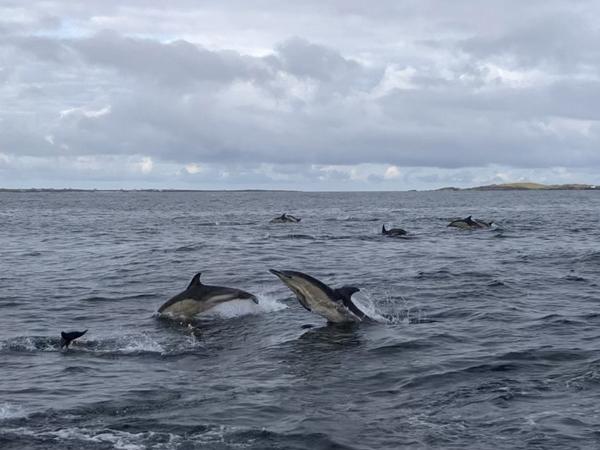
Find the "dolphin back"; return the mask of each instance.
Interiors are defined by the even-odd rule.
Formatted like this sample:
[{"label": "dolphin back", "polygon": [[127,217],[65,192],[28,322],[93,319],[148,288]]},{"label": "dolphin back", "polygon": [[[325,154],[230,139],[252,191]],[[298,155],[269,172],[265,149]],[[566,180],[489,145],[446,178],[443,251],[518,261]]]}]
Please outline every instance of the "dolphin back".
[{"label": "dolphin back", "polygon": [[203,285],[200,281],[200,272],[194,276],[194,277],[186,289],[165,302],[158,310],[158,314],[168,313],[190,317],[213,307],[221,303],[228,301],[241,299],[242,300],[249,299],[258,305],[258,300],[256,296],[246,291],[240,289],[218,286]]}]

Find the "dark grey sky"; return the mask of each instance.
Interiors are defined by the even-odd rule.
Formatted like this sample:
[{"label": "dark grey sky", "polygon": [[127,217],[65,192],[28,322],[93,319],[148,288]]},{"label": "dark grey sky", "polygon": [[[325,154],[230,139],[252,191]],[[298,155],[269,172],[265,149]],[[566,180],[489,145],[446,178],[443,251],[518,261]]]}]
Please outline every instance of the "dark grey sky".
[{"label": "dark grey sky", "polygon": [[600,183],[600,24],[600,2],[575,0],[513,1],[318,1],[292,2],[270,1],[113,1],[107,0],[26,2],[6,0],[0,3],[0,187],[199,188],[408,189],[525,180],[554,183],[581,182]]}]

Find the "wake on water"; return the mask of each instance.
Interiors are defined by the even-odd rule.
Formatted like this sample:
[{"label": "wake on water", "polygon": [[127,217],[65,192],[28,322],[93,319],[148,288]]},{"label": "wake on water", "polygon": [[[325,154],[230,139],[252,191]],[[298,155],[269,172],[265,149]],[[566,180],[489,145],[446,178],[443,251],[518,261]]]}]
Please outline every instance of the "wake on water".
[{"label": "wake on water", "polygon": [[[91,353],[101,356],[106,355],[176,355],[205,348],[199,338],[202,332],[202,325],[208,322],[233,319],[239,317],[272,313],[295,307],[295,299],[290,307],[278,299],[273,291],[267,290],[257,294],[259,300],[258,304],[245,300],[236,300],[220,304],[208,311],[195,317],[193,321],[194,327],[187,328],[187,323],[179,322],[177,318],[167,319],[177,328],[182,328],[182,339],[173,339],[172,334],[162,339],[157,339],[147,332],[120,333],[116,331],[100,338],[87,337],[76,341],[69,351]],[[352,299],[367,316],[376,322],[389,325],[407,324],[421,321],[422,317],[421,311],[413,312],[405,299],[401,303],[391,297],[376,302],[368,292],[361,291],[353,295]],[[56,336],[18,336],[0,342],[0,352],[55,352],[60,350],[60,338]],[[6,413],[6,409],[0,409],[0,416]],[[190,333],[189,330],[197,330],[199,334]]]}]

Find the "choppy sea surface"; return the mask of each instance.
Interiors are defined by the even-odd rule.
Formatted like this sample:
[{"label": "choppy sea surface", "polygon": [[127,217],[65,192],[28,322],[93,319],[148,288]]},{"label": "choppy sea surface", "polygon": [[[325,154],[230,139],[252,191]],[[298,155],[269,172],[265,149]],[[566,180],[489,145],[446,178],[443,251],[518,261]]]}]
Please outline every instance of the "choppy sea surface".
[{"label": "choppy sea surface", "polygon": [[[503,192],[302,193],[296,192],[122,192],[0,193],[0,445],[2,449],[394,449],[402,448],[567,449],[600,448],[600,193],[591,191]],[[301,270],[335,287],[348,283],[361,287],[357,297],[364,306],[391,319],[380,323],[336,327],[303,308],[268,268]],[[198,334],[175,322],[160,320],[154,313],[163,302],[186,287],[193,275],[201,270],[204,283],[242,288],[259,296],[260,305],[235,301],[196,321]],[[465,231],[446,227],[449,220],[469,215],[498,223],[490,230]],[[90,330],[66,352],[59,351],[60,330]],[[409,239],[395,239],[379,235],[382,223],[407,229]],[[303,217],[299,224],[269,224],[269,219],[284,212]]]}]

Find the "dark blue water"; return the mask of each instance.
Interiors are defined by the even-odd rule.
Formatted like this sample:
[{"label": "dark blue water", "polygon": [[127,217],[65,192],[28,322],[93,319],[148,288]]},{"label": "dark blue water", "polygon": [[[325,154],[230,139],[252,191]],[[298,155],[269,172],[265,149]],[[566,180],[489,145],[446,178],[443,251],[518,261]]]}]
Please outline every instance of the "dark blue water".
[{"label": "dark blue water", "polygon": [[[0,448],[5,449],[241,449],[378,449],[419,448],[538,449],[598,448],[600,444],[600,195],[596,192],[557,192],[304,193],[1,193],[0,203]],[[361,301],[394,318],[391,322],[350,327],[328,326],[323,319],[303,309],[268,268],[293,269],[307,272],[334,286],[359,285]],[[198,320],[199,339],[183,326],[157,319],[154,312],[167,299],[183,289],[198,270],[206,283],[238,287],[258,295],[261,305],[240,302],[222,306],[216,314]],[[492,230],[464,231],[445,227],[450,218],[470,215],[500,224]],[[88,329],[89,333],[65,353],[58,350],[60,330]],[[390,239],[378,234],[382,224],[407,228],[412,239]],[[270,218],[285,211],[303,217],[301,224],[267,224]]]}]

